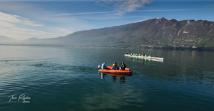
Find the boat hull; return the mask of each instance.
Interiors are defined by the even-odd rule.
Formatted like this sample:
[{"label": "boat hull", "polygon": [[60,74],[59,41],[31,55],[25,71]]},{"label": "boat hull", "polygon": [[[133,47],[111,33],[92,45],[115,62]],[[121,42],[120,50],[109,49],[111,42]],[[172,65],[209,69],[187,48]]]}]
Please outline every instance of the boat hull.
[{"label": "boat hull", "polygon": [[132,73],[132,71],[128,68],[127,68],[124,70],[114,70],[113,71],[112,66],[107,66],[107,68],[105,69],[99,69],[98,72],[105,73],[115,74],[122,75],[131,75]]},{"label": "boat hull", "polygon": [[144,56],[140,55],[136,55],[124,54],[124,56],[132,58],[141,59],[147,60],[150,61],[162,62],[165,60],[162,58],[158,57]]}]

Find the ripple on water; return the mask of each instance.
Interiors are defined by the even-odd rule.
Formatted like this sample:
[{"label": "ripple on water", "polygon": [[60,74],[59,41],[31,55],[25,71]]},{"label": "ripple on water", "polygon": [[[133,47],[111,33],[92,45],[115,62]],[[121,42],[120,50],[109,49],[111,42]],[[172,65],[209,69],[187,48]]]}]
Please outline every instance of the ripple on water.
[{"label": "ripple on water", "polygon": [[[0,65],[4,66],[5,70],[1,70],[0,73],[2,73],[1,78],[0,89],[5,91],[3,92],[5,93],[0,93],[1,96],[7,96],[14,93],[23,92],[27,92],[35,94],[41,94],[49,96],[53,95],[60,92],[62,90],[68,90],[68,88],[66,89],[62,86],[68,85],[74,81],[74,80],[79,78],[80,76],[84,78],[91,77],[85,75],[89,75],[95,71],[94,68],[85,66],[79,66],[65,65],[53,63],[45,61],[31,61],[23,62],[22,60],[18,61],[12,60],[13,61],[5,60],[4,63],[0,63]],[[50,88],[54,89],[55,90],[50,90]],[[22,65],[17,65],[17,64],[21,64]]]}]

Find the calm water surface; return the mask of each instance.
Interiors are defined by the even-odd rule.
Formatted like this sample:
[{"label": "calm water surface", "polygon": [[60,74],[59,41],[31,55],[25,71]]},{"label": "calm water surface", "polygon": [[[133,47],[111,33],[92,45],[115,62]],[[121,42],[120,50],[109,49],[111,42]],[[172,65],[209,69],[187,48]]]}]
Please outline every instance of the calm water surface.
[{"label": "calm water surface", "polygon": [[[133,59],[123,57],[123,54],[131,50],[107,48],[81,48],[59,47],[22,46],[2,46],[0,48],[0,111],[119,111],[117,110],[124,111],[214,111],[214,52],[178,51],[147,50],[151,55],[164,57],[165,59],[164,63],[152,62]],[[126,76],[122,77],[107,75],[103,75],[102,80],[100,74],[96,71],[96,66],[104,61],[109,65],[115,61],[124,61],[134,72],[132,76]],[[23,103],[23,99],[18,100],[20,95],[25,94],[25,97],[31,97],[27,100],[31,103]],[[13,94],[15,98],[10,101]],[[135,52],[140,52],[136,50]]]}]

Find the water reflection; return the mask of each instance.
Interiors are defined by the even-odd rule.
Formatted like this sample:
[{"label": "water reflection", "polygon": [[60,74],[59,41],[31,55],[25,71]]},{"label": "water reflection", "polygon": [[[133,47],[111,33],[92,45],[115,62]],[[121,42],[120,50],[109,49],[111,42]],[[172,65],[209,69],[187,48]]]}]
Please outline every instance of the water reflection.
[{"label": "water reflection", "polygon": [[127,76],[131,76],[133,75],[120,74],[121,75],[115,74],[111,74],[99,73],[100,77],[100,79],[105,79],[107,75],[108,77],[108,75],[111,76],[113,82],[119,81],[121,83],[125,83],[126,82],[126,78]]},{"label": "water reflection", "polygon": [[[121,49],[96,49],[90,50],[82,48],[52,48],[30,47],[11,47],[1,46],[0,51],[5,53],[0,53],[0,81],[0,111],[8,111],[12,108],[18,110],[28,110],[32,111],[45,110],[50,110],[54,111],[63,110],[118,110],[126,111],[150,110],[161,110],[166,111],[187,109],[189,111],[201,110],[199,111],[214,110],[213,104],[214,102],[214,70],[214,52],[202,52],[180,51],[155,51],[151,53],[151,55],[164,57],[165,59],[164,63],[160,63],[126,58],[122,55],[128,51]],[[104,61],[105,59],[107,63],[112,63],[116,60],[119,61],[123,61],[133,70],[134,74],[131,78],[126,75],[119,75],[98,73],[94,66]],[[13,107],[4,103],[8,101],[8,96],[22,93],[29,93],[32,98],[32,102],[29,107],[25,105],[18,105],[14,104]]]}]

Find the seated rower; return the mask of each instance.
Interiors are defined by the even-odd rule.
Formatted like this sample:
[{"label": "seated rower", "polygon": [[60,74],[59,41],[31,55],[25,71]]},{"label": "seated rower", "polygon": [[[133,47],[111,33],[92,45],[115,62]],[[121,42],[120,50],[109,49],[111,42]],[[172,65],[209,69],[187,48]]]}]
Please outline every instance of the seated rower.
[{"label": "seated rower", "polygon": [[121,70],[125,70],[126,66],[126,65],[123,61],[121,64]]},{"label": "seated rower", "polygon": [[115,61],[113,65],[112,63],[112,69],[114,70],[118,70],[119,69],[117,63]]}]

